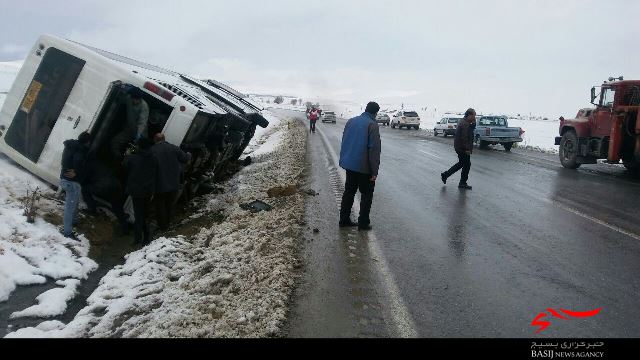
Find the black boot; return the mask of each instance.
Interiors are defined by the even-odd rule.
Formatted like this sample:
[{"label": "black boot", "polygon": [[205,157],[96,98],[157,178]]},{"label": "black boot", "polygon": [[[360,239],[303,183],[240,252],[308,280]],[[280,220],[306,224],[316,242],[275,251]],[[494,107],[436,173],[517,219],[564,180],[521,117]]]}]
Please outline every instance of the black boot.
[{"label": "black boot", "polygon": [[354,227],[358,226],[358,224],[354,222],[350,219],[347,221],[340,221],[339,223],[339,227]]},{"label": "black boot", "polygon": [[467,184],[465,183],[463,183],[458,185],[458,188],[468,190],[472,190],[472,186],[470,186]]}]

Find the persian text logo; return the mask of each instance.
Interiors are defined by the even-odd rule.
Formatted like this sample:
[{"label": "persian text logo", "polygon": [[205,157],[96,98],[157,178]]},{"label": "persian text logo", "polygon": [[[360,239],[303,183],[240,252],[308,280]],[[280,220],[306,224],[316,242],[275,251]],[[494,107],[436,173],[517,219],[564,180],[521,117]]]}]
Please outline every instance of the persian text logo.
[{"label": "persian text logo", "polygon": [[[598,308],[593,310],[579,312],[562,309],[559,310],[566,315],[573,318],[585,318],[594,316],[598,314],[603,308]],[[539,326],[538,330],[534,333],[539,333],[548,327],[551,323],[545,320],[540,320],[549,315],[543,312],[538,314],[531,324],[533,326]],[[554,317],[564,320],[569,320],[569,318],[559,313],[554,309],[548,308],[547,311]]]}]

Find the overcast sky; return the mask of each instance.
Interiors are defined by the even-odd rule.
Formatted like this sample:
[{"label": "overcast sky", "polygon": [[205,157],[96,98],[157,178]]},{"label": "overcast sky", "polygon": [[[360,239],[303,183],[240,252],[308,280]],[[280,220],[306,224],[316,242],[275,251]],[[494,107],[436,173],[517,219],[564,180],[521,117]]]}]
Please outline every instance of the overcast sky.
[{"label": "overcast sky", "polygon": [[214,1],[58,0],[0,0],[0,61],[23,59],[41,33],[50,33],[150,63],[199,76],[215,78],[245,92],[324,97],[357,101],[402,102],[448,110],[463,110],[470,106],[484,112],[509,113],[532,113],[553,117],[574,115],[578,108],[588,106],[590,88],[610,76],[624,75],[626,79],[640,79],[640,22],[635,18],[640,12],[640,0],[484,1],[388,1],[324,0]]}]

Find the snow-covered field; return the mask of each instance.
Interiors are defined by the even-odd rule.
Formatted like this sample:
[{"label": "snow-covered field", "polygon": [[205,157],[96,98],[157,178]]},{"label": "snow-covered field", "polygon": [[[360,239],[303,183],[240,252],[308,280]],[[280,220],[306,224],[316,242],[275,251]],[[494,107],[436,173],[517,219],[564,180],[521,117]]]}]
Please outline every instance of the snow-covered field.
[{"label": "snow-covered field", "polygon": [[[559,124],[557,120],[541,120],[541,117],[531,117],[531,119],[523,116],[521,118],[509,118],[509,126],[524,128],[523,141],[517,145],[533,150],[548,152],[557,152],[558,146],[554,145],[554,139],[558,134],[558,128]],[[366,104],[360,104],[344,101],[321,100],[320,103],[323,107],[330,108],[336,112],[341,118],[350,118],[361,114]],[[420,128],[427,132],[432,131],[437,123],[441,118],[449,115],[444,112],[437,112],[432,108],[425,109],[417,106],[413,106],[406,104],[404,109],[416,111],[420,117],[421,121]],[[270,98],[257,98],[256,101],[262,101],[263,106],[281,109],[305,111],[305,106],[297,106],[285,103],[281,104],[275,104]],[[401,110],[401,104],[380,104],[382,112],[389,112]],[[265,102],[269,99],[270,103]],[[303,105],[306,100],[303,99]],[[315,99],[314,103],[319,101]]]},{"label": "snow-covered field", "polygon": [[[295,257],[301,234],[303,221],[304,195],[299,191],[304,181],[303,174],[306,146],[305,130],[295,122],[280,122],[278,118],[267,114],[271,123],[267,131],[261,133],[245,152],[252,156],[253,164],[243,169],[225,185],[224,193],[205,197],[191,218],[197,220],[215,213],[221,214],[225,220],[208,227],[203,227],[195,235],[156,239],[149,245],[127,256],[125,264],[114,268],[102,279],[99,286],[87,300],[87,305],[68,325],[57,321],[46,321],[35,327],[19,329],[6,337],[261,337],[278,335],[286,316],[288,303],[299,264]],[[240,205],[257,199],[266,202],[274,208],[270,211],[251,213],[242,209]],[[298,189],[281,196],[269,197],[267,191],[276,187]]]},{"label": "snow-covered field", "polygon": [[[62,281],[58,284],[65,288],[52,289],[50,293],[39,299],[40,306],[16,313],[11,317],[28,316],[55,316],[63,313],[66,308],[66,302],[75,296],[75,279],[86,279],[91,271],[97,270],[97,264],[88,257],[89,243],[85,237],[80,236],[80,241],[70,240],[61,235],[57,227],[43,220],[44,214],[63,213],[62,205],[51,199],[56,195],[48,186],[18,166],[5,156],[0,153],[0,302],[8,300],[17,285],[42,284],[49,278]],[[27,195],[27,191],[32,191],[37,188],[50,199],[42,198],[38,203],[39,208],[35,223],[31,224],[27,222],[21,200]],[[65,298],[64,305],[60,300],[61,296]]]}]

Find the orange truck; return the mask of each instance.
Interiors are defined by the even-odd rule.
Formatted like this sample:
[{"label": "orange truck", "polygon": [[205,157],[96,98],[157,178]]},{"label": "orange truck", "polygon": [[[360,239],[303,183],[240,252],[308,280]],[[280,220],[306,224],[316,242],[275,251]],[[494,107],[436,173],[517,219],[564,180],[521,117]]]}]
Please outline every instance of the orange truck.
[{"label": "orange truck", "polygon": [[[610,78],[600,86],[591,88],[591,103],[596,107],[580,109],[575,119],[565,119],[560,116],[559,137],[555,137],[555,144],[559,146],[559,155],[561,163],[565,168],[576,169],[582,164],[591,164],[596,163],[598,159],[605,159],[609,163],[619,163],[621,159],[625,167],[634,174],[640,173],[640,80],[623,80],[622,76],[618,78]],[[596,92],[599,87],[601,92]]]}]

